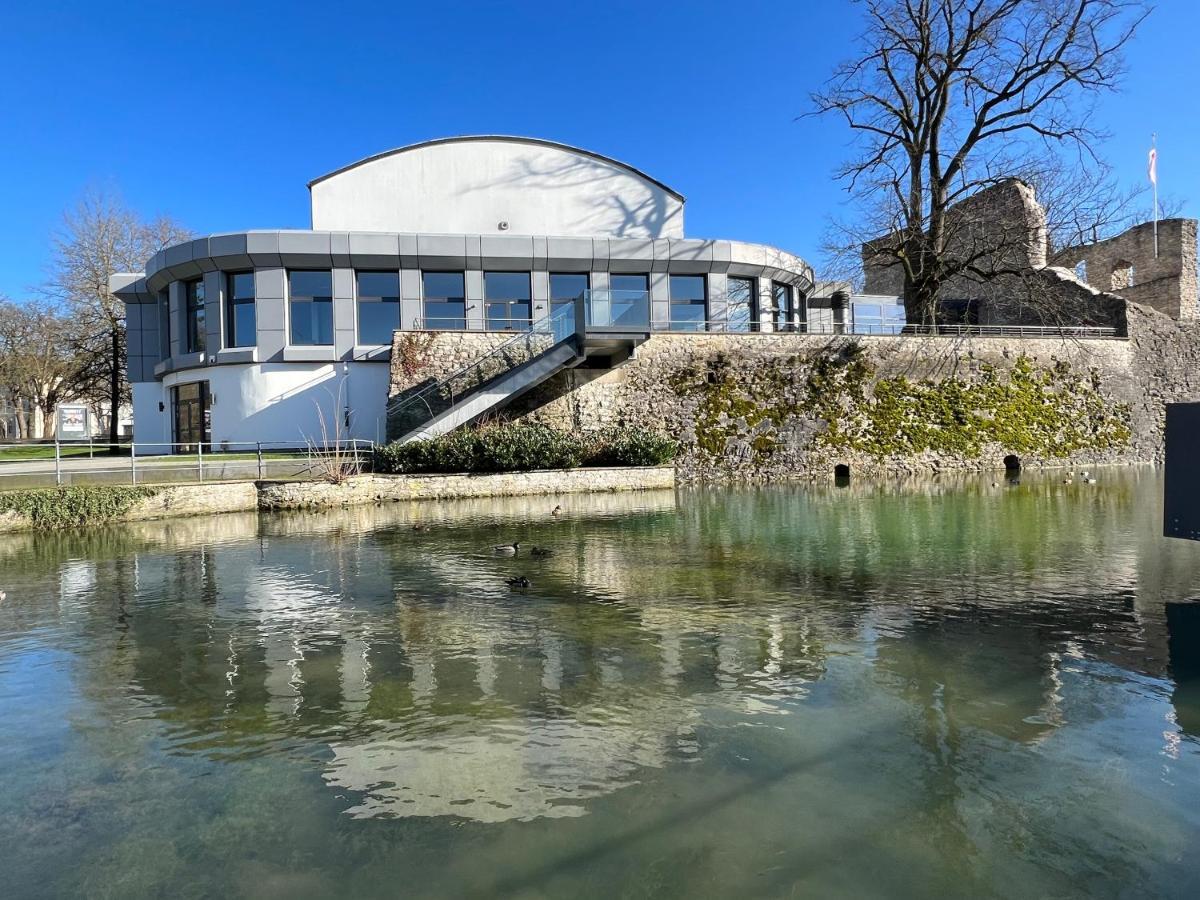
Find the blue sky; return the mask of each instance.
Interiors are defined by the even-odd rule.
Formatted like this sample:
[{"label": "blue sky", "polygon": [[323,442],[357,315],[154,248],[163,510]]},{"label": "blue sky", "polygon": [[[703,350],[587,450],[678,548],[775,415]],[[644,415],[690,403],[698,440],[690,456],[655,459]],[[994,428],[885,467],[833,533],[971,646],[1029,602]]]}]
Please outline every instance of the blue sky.
[{"label": "blue sky", "polygon": [[[820,234],[845,197],[830,173],[846,153],[847,133],[832,120],[795,120],[860,30],[857,11],[847,2],[629,3],[311,3],[48,3],[10,3],[0,15],[0,107],[4,129],[0,152],[4,197],[0,222],[0,292],[19,299],[44,277],[50,237],[65,210],[90,186],[113,191],[142,214],[168,213],[199,233],[258,228],[309,226],[307,181],[358,158],[415,141],[454,134],[501,133],[539,136],[587,147],[638,166],[687,195],[687,234],[775,243],[819,263]],[[1102,151],[1130,183],[1143,183],[1149,134],[1158,131],[1162,190],[1186,200],[1185,215],[1200,212],[1200,130],[1195,63],[1200,42],[1200,3],[1163,0],[1128,52],[1129,74],[1121,93],[1103,100],[1099,123],[1114,133]]]}]

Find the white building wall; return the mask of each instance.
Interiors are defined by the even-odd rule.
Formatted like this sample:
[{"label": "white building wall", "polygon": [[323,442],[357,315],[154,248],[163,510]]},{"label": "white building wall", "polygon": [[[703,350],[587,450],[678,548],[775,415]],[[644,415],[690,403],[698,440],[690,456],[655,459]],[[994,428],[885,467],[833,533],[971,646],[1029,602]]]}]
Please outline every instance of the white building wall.
[{"label": "white building wall", "polygon": [[[171,387],[203,379],[209,382],[212,442],[215,449],[263,442],[303,446],[309,440],[322,442],[322,419],[327,441],[335,438],[334,428],[341,427],[340,439],[385,440],[385,410],[388,387],[388,365],[376,363],[302,363],[227,365],[175,372],[158,382],[133,384],[135,442],[170,442],[172,438]],[[162,448],[147,448],[144,452],[165,452]],[[349,430],[345,426],[345,412],[349,409]]]},{"label": "white building wall", "polygon": [[683,198],[623,165],[564,146],[516,139],[489,138],[439,142],[408,148],[361,163],[311,184],[312,226],[315,230],[437,233],[610,236],[636,238],[683,237]]}]

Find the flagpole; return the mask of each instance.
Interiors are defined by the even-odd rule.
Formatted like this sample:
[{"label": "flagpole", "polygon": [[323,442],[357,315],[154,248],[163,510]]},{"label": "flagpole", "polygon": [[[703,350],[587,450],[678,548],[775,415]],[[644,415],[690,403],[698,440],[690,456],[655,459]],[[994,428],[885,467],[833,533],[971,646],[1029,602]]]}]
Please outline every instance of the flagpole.
[{"label": "flagpole", "polygon": [[1154,256],[1157,260],[1159,254],[1158,245],[1158,221],[1159,211],[1157,197],[1157,181],[1156,164],[1157,160],[1156,147],[1156,133],[1152,133],[1152,149],[1155,165],[1152,179],[1153,189],[1153,223]]}]

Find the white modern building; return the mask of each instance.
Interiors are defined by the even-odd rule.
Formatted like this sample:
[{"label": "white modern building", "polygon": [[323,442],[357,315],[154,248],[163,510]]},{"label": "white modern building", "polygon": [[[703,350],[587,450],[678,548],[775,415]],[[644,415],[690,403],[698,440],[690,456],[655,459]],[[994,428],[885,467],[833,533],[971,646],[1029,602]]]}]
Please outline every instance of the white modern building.
[{"label": "white modern building", "polygon": [[684,196],[628,164],[586,150],[538,139],[480,135],[431,141],[378,154],[310,182],[312,230],[247,232],[213,235],[166,248],[148,261],[145,273],[114,275],[112,291],[127,304],[129,377],[133,385],[135,441],[142,444],[198,443],[231,450],[260,441],[298,445],[334,436],[383,440],[393,332],[421,330],[527,331],[565,305],[587,298],[589,319],[604,315],[636,332],[803,330],[814,285],[811,266],[788,252],[764,245],[684,237]]}]

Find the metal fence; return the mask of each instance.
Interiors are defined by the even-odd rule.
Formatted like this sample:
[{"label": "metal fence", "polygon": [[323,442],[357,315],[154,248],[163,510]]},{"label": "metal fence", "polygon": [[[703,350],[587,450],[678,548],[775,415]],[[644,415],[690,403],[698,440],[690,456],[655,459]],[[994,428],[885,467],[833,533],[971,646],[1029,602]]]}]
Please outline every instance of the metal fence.
[{"label": "metal fence", "polygon": [[307,446],[293,442],[223,442],[218,450],[207,444],[168,442],[89,443],[60,441],[0,445],[0,490],[17,487],[95,483],[155,484],[274,478],[297,478],[319,476],[337,470],[361,471],[368,468],[376,442],[365,440],[347,440]]},{"label": "metal fence", "polygon": [[1008,325],[908,325],[900,323],[856,322],[836,323],[802,323],[780,326],[775,323],[748,321],[744,319],[732,322],[719,320],[659,321],[652,322],[652,331],[659,333],[771,333],[872,336],[924,336],[947,337],[978,336],[1095,338],[1120,338],[1117,328],[1096,326]]}]

